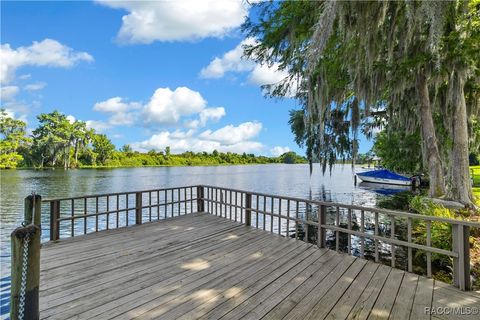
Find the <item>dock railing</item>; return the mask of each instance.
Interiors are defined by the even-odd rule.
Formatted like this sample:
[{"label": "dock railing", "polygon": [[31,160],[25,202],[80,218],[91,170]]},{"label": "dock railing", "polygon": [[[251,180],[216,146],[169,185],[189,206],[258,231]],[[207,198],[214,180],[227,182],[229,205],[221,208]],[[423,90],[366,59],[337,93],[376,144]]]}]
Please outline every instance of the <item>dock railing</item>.
[{"label": "dock railing", "polygon": [[[418,273],[421,268],[427,277],[432,277],[432,254],[445,255],[453,260],[453,284],[463,290],[468,290],[470,286],[470,265],[469,236],[471,228],[480,229],[480,223],[415,214],[405,212],[289,197],[207,185],[189,186],[55,199],[47,199],[42,201],[44,209],[50,211],[50,240],[55,241],[64,238],[153,221],[199,212],[205,212],[286,237],[314,244],[321,248],[327,248],[383,263],[389,262],[391,266]],[[440,225],[451,229],[451,239],[444,239],[449,244],[440,246],[432,240],[432,229]],[[418,265],[418,254],[423,258],[422,266]]]}]

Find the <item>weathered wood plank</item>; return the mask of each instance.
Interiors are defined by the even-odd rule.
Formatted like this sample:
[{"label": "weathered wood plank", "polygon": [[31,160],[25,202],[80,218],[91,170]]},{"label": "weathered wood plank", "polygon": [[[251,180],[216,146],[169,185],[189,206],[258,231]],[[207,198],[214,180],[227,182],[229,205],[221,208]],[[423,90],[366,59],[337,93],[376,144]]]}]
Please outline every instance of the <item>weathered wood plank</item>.
[{"label": "weathered wood plank", "polygon": [[[224,292],[232,288],[236,288],[239,280],[244,280],[256,272],[260,271],[264,268],[270,269],[270,261],[266,259],[262,263],[254,265],[250,268],[238,272],[234,271],[230,276],[219,283],[210,283],[205,287],[192,293],[192,295],[183,296],[182,299],[175,299],[177,307],[162,314],[153,310],[148,315],[142,318],[151,319],[161,315],[162,319],[169,319],[174,320],[197,306],[206,302],[217,293]],[[309,249],[300,253],[298,249],[294,249],[295,255],[290,259],[297,264],[296,265],[290,264],[290,270],[283,274],[282,277],[287,277],[291,274],[296,272],[298,269],[305,268],[321,256],[321,253],[313,248],[309,248]],[[204,299],[198,299],[199,295],[204,297]],[[251,298],[252,304],[257,305]]]},{"label": "weathered wood plank", "polygon": [[[305,304],[310,302],[309,293],[322,283],[325,280],[331,283],[332,280],[335,274],[339,276],[344,272],[355,259],[353,257],[343,254],[336,254],[328,261],[307,281],[306,281],[296,289],[284,300],[269,312],[264,318],[267,319],[278,319],[286,316],[289,318],[294,315],[293,309],[302,307],[301,303]],[[330,278],[330,281],[325,279]]]},{"label": "weathered wood plank", "polygon": [[[225,258],[229,258],[246,252],[250,252],[264,247],[260,244],[264,242],[266,238],[260,237],[259,240],[252,240],[250,244],[246,245],[242,242],[239,247],[226,245],[222,249],[218,249],[213,258],[210,260],[196,256],[191,257],[186,263],[179,263],[175,264],[170,268],[166,268],[162,271],[157,273],[153,276],[142,281],[133,281],[133,284],[126,286],[121,283],[110,288],[109,292],[102,292],[99,294],[87,296],[87,298],[77,300],[66,303],[72,314],[83,309],[84,304],[88,302],[90,308],[109,302],[114,305],[116,304],[116,299],[120,299],[126,296],[134,294],[139,291],[145,290],[157,284],[168,285],[185,279],[189,276],[210,270],[210,264],[218,262],[220,267],[225,266],[225,263],[221,263]],[[47,314],[54,311],[45,310]],[[123,272],[128,273],[128,269]]]},{"label": "weathered wood plank", "polygon": [[392,269],[385,283],[375,304],[372,309],[368,318],[370,320],[384,319],[388,319],[394,302],[404,275],[403,271],[396,269]]},{"label": "weathered wood plank", "polygon": [[424,311],[427,306],[454,307],[477,306],[480,302],[480,294],[472,292],[462,292],[451,286],[385,266],[297,241],[242,225],[210,214],[196,213],[141,225],[109,230],[48,244],[42,248],[42,261],[40,301],[40,310],[42,319],[64,319],[68,318],[89,319],[230,319],[387,319],[454,319],[454,316],[438,315],[431,316]]},{"label": "weathered wood plank", "polygon": [[358,300],[372,278],[376,271],[379,266],[380,265],[370,262],[369,261],[363,269],[340,299],[338,299],[335,305],[330,312],[326,317],[326,319],[333,320],[342,319],[346,319],[348,315]]},{"label": "weathered wood plank", "polygon": [[[365,265],[367,261],[359,259],[356,259],[343,274],[338,278],[332,281],[333,285],[328,289],[322,289],[328,287],[328,283],[321,284],[309,294],[314,297],[308,305],[301,312],[297,311],[295,314],[295,319],[323,319],[328,314],[335,303],[343,294],[348,287]],[[291,311],[295,313],[295,310]]]},{"label": "weathered wood plank", "polygon": [[[234,233],[230,232],[227,236],[216,242],[206,240],[197,245],[169,252],[164,255],[154,255],[152,259],[123,268],[104,274],[100,274],[92,281],[87,280],[78,285],[65,287],[63,290],[52,293],[42,292],[47,298],[48,304],[43,305],[44,309],[57,305],[73,301],[97,292],[118,286],[126,286],[138,284],[144,281],[151,281],[158,275],[155,273],[165,274],[168,270],[170,266],[180,263],[184,263],[201,255],[208,261],[218,257],[219,253],[225,253],[220,249],[225,246],[224,242],[229,241],[225,238],[236,237],[240,237],[234,241],[230,240],[228,246],[231,251],[244,246],[248,242],[265,239],[261,236],[241,233],[239,230]],[[246,229],[242,231],[248,232]]]},{"label": "weathered wood plank", "polygon": [[[433,297],[432,302],[432,309],[434,310],[449,311],[447,312],[441,312],[433,313],[431,314],[439,319],[453,319],[478,320],[480,316],[478,313],[480,306],[480,298],[473,296],[475,295],[459,294],[455,294],[455,290],[449,289],[452,288],[445,285],[437,285],[438,281],[434,281]],[[468,312],[468,310],[472,310],[476,308],[476,313]]]},{"label": "weathered wood plank", "polygon": [[416,291],[411,313],[409,319],[416,320],[430,319],[430,315],[425,312],[425,308],[431,308],[432,305],[433,289],[434,282],[432,278],[419,277]]},{"label": "weathered wood plank", "polygon": [[405,273],[393,306],[392,310],[391,310],[389,319],[394,320],[400,320],[409,319],[412,308],[418,281],[419,276],[414,274],[409,273]]},{"label": "weathered wood plank", "polygon": [[348,315],[347,319],[351,320],[356,319],[360,320],[367,319],[374,304],[378,297],[389,274],[392,269],[384,265],[380,265],[371,279],[366,288],[361,295]]}]

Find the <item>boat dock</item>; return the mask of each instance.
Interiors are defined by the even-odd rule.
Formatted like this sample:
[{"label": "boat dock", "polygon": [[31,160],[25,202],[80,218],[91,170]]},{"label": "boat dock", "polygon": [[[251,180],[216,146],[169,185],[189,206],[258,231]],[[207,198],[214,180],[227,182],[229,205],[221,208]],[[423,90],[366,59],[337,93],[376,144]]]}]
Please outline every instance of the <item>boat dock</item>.
[{"label": "boat dock", "polygon": [[[61,199],[43,200],[43,208],[49,208],[51,220],[50,241],[41,246],[39,309],[41,319],[413,319],[478,319],[480,292],[468,291],[470,277],[460,274],[469,269],[468,252],[461,241],[470,227],[480,227],[479,223],[451,222],[454,232],[453,247],[450,251],[416,243],[412,240],[411,223],[417,219],[427,219],[427,224],[448,222],[441,218],[420,216],[377,209],[349,206],[207,186],[186,187]],[[454,260],[454,286],[431,279],[431,264],[425,277],[412,273],[414,259],[409,252],[407,270],[399,270],[394,247],[429,251],[426,262],[431,263],[431,252],[451,255]],[[402,218],[409,227],[408,240],[402,240],[395,231],[401,224]],[[383,246],[391,244],[390,265],[381,264]],[[368,238],[374,242],[373,259],[366,259]],[[360,239],[360,256],[355,256],[354,236]],[[336,234],[332,249],[327,249],[329,233]],[[374,232],[368,233],[366,226],[372,222],[377,222]],[[359,213],[361,225],[357,227],[351,216]],[[389,234],[380,226],[391,221],[392,225]],[[338,233],[346,234],[345,250]]]}]

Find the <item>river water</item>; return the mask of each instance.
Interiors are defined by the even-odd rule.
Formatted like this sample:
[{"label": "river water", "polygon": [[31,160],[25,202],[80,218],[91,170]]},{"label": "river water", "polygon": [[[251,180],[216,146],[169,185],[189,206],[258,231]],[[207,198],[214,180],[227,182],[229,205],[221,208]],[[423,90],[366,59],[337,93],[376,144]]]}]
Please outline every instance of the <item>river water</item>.
[{"label": "river water", "polygon": [[[205,184],[273,194],[375,207],[379,198],[384,196],[385,190],[375,190],[367,186],[354,186],[352,169],[350,165],[335,165],[331,174],[322,175],[319,167],[315,166],[311,178],[309,172],[308,165],[299,164],[295,165],[275,164],[267,165],[188,167],[155,167],[133,168],[63,170],[16,170],[0,171],[0,261],[1,265],[0,292],[0,318],[6,317],[9,311],[10,267],[10,232],[23,222],[23,199],[33,191],[45,198],[70,197],[101,193],[109,193],[201,184]],[[48,224],[48,213],[43,211],[42,218],[43,224]],[[48,232],[43,232],[44,241],[48,236]]]}]

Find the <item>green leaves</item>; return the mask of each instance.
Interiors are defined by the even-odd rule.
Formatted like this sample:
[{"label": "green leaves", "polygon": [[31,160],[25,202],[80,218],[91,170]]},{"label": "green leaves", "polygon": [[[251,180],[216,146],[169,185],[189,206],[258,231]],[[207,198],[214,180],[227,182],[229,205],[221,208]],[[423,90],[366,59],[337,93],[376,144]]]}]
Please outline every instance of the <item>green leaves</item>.
[{"label": "green leaves", "polygon": [[21,145],[29,141],[29,140],[25,135],[26,123],[20,120],[15,119],[9,116],[5,110],[6,109],[0,109],[0,133],[1,137],[0,144],[0,169],[11,168],[16,168],[23,159],[23,156],[18,152]]}]

